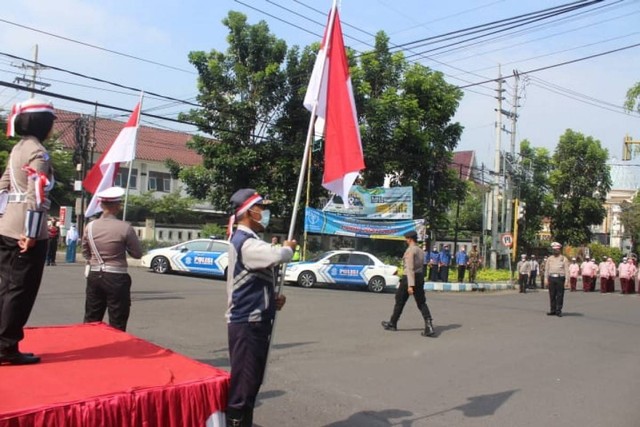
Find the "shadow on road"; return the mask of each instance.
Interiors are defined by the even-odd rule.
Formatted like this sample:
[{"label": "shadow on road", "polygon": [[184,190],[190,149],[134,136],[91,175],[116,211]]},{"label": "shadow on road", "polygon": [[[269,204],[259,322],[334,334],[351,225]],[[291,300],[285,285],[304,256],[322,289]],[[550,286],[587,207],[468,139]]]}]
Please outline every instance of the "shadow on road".
[{"label": "shadow on road", "polygon": [[386,409],[388,410],[374,411],[364,411],[353,414],[348,419],[325,425],[324,427],[356,427],[360,426],[365,427],[376,427],[397,426],[408,427],[413,424],[413,420],[406,420],[392,421],[393,419],[409,417],[413,415],[413,413],[405,410],[393,409]]},{"label": "shadow on road", "polygon": [[317,344],[317,340],[316,342],[299,342],[289,343],[273,344],[272,347],[274,349],[286,349],[294,347],[302,346],[312,344]]},{"label": "shadow on road", "polygon": [[[414,422],[423,420],[457,410],[462,412],[465,417],[483,417],[493,415],[513,394],[520,390],[510,390],[497,393],[475,396],[468,398],[469,402],[446,410],[440,411],[426,415],[412,418],[413,413],[405,410],[392,409],[379,411],[362,411],[352,415],[348,419],[335,422],[324,426],[325,427],[389,427],[393,426],[408,427],[412,426]],[[392,419],[400,419],[395,421]]]},{"label": "shadow on road", "polygon": [[255,407],[259,407],[262,403],[263,400],[265,400],[279,397],[285,394],[286,394],[286,392],[282,390],[268,390],[270,391],[261,392],[258,394],[257,399],[255,405]]}]

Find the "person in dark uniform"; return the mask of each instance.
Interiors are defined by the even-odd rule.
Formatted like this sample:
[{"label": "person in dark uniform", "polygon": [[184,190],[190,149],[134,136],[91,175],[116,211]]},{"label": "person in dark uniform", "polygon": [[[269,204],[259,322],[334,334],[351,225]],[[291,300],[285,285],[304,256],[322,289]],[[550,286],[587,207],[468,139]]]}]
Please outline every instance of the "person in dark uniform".
[{"label": "person in dark uniform", "polygon": [[47,250],[48,231],[46,225],[47,214],[50,204],[47,196],[54,183],[50,154],[42,144],[50,135],[55,118],[53,104],[35,98],[14,106],[7,125],[7,136],[21,135],[22,139],[12,148],[6,168],[0,181],[0,364],[20,365],[38,363],[40,358],[30,353],[20,353],[19,343],[24,337],[23,329],[31,313],[41,282]]},{"label": "person in dark uniform", "polygon": [[464,244],[456,255],[456,262],[458,270],[458,283],[463,283],[466,270],[468,262],[468,256],[466,252],[466,247]]},{"label": "person in dark uniform", "polygon": [[116,219],[122,208],[122,198],[125,193],[124,189],[117,187],[111,187],[96,194],[99,199],[101,208],[103,212],[101,217],[91,222],[86,226],[82,241],[82,250],[84,258],[88,261],[89,267],[86,284],[86,293],[84,323],[103,321],[104,314],[108,309],[109,324],[115,328],[125,332],[130,313],[131,299],[130,293],[131,278],[127,270],[127,254],[133,258],[140,259],[142,255],[142,249],[138,238],[132,226],[126,222]]},{"label": "person in dark uniform", "polygon": [[551,245],[553,251],[553,255],[549,256],[545,264],[545,285],[549,288],[550,310],[546,315],[555,315],[562,318],[563,301],[565,286],[568,287],[570,275],[569,270],[569,263],[566,257],[561,254],[561,244],[555,241]]},{"label": "person in dark uniform", "polygon": [[284,241],[281,247],[276,247],[260,239],[256,233],[264,231],[269,224],[270,212],[267,208],[268,201],[253,189],[240,189],[231,196],[232,215],[229,222],[230,232],[234,223],[238,225],[230,240],[227,286],[228,302],[227,317],[231,377],[226,410],[227,427],[247,427],[252,425],[255,401],[263,380],[274,319],[276,310],[280,310],[286,302],[285,295],[276,294],[276,269],[280,264],[290,262],[297,244],[296,240]]},{"label": "person in dark uniform", "polygon": [[449,273],[449,267],[451,263],[452,256],[451,254],[449,245],[445,244],[442,251],[440,252],[439,273],[439,277],[442,282],[448,282],[449,278],[448,279]]},{"label": "person in dark uniform", "polygon": [[417,233],[413,230],[404,235],[408,246],[403,256],[404,272],[395,295],[395,303],[392,315],[389,321],[381,321],[382,327],[387,330],[396,331],[399,318],[410,295],[413,295],[418,308],[422,315],[425,323],[425,328],[421,335],[431,337],[435,335],[430,311],[426,302],[424,287],[424,270],[423,265],[424,253],[421,248],[417,245]]},{"label": "person in dark uniform", "polygon": [[437,246],[434,246],[432,250],[429,255],[429,280],[433,282],[437,282],[439,278],[439,271],[440,255]]}]

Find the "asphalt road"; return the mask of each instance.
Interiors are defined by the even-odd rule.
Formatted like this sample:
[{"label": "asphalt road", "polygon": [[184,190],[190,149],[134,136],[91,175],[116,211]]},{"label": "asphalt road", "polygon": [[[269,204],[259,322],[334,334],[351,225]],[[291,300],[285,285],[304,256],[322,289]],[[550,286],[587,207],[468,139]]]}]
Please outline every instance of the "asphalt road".
[{"label": "asphalt road", "polygon": [[[392,313],[393,295],[341,289],[306,289],[286,287],[288,302],[279,316],[268,373],[256,408],[255,425],[284,427],[471,426],[511,427],[515,426],[640,427],[640,299],[637,295],[565,293],[565,318],[547,317],[548,295],[544,290],[523,295],[510,291],[497,293],[427,294],[439,337],[421,338],[422,323],[417,309],[410,299],[396,333],[382,330],[380,323]],[[174,275],[159,275],[133,267],[133,305],[128,332],[206,363],[228,369],[228,359],[224,313],[227,300],[223,281]],[[84,285],[81,266],[60,264],[46,269],[41,290],[30,320],[31,326],[75,323],[83,321]]]}]

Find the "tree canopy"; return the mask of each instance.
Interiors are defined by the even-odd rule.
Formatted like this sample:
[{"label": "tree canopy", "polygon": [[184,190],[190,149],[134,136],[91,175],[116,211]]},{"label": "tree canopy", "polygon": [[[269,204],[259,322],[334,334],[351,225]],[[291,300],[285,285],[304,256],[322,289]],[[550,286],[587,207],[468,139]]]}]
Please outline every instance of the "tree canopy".
[{"label": "tree canopy", "polygon": [[[231,11],[222,23],[229,29],[227,51],[191,52],[188,58],[198,71],[198,101],[204,108],[193,110],[182,116],[196,123],[201,131],[211,135],[212,139],[195,137],[189,145],[204,157],[203,166],[182,169],[180,176],[192,196],[210,200],[217,209],[227,209],[230,195],[241,186],[255,188],[276,202],[273,209],[275,214],[289,214],[292,207],[310,114],[303,108],[303,99],[319,45],[287,48],[286,43],[272,34],[264,21],[251,25],[242,13]],[[392,175],[392,185],[405,185],[414,187],[415,217],[426,217],[433,225],[446,224],[446,210],[453,200],[450,194],[461,190],[455,171],[450,170],[451,155],[462,133],[462,125],[451,122],[462,96],[462,91],[446,83],[442,74],[418,64],[409,64],[401,53],[390,53],[386,34],[377,33],[375,48],[356,57],[349,48],[348,53],[366,164],[360,184],[368,187],[381,186],[387,175]],[[311,203],[328,194],[319,185],[322,173],[322,156],[313,154]]]},{"label": "tree canopy", "polygon": [[626,96],[626,100],[624,106],[627,111],[631,112],[635,110],[640,114],[640,82],[638,82],[628,90]]},{"label": "tree canopy", "polygon": [[607,164],[608,153],[596,139],[568,129],[560,138],[553,157],[553,168],[548,179],[556,205],[552,215],[552,231],[554,238],[563,243],[578,245],[589,243],[592,234],[588,226],[601,224],[606,214],[604,203],[611,186],[610,172]]}]

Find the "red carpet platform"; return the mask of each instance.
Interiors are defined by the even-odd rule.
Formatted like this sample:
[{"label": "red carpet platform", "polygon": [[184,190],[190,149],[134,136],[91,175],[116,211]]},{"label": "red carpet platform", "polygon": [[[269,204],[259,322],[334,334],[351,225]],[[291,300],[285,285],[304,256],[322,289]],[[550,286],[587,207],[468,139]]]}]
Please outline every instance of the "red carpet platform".
[{"label": "red carpet platform", "polygon": [[95,427],[158,426],[179,427],[190,426],[215,427],[223,425],[229,379],[228,373],[185,357],[103,324],[98,323],[53,327],[27,328],[25,340],[21,344],[21,349],[42,356],[41,364],[26,366],[0,366],[0,427]]}]

